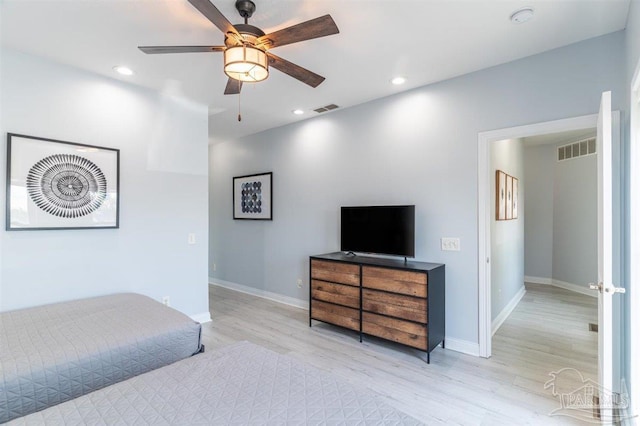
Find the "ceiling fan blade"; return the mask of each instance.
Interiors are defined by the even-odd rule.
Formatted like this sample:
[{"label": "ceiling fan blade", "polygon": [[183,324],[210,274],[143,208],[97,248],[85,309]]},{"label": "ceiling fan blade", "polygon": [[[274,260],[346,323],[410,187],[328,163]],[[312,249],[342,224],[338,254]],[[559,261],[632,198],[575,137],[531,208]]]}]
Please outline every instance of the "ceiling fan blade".
[{"label": "ceiling fan blade", "polygon": [[221,52],[225,50],[225,46],[139,46],[138,48],[143,52],[147,54],[155,54],[178,53],[208,52]]},{"label": "ceiling fan blade", "polygon": [[226,95],[230,95],[239,94],[241,90],[242,86],[242,81],[230,78],[229,77],[224,93]]},{"label": "ceiling fan blade", "polygon": [[230,32],[235,34],[239,34],[235,28],[219,10],[208,0],[188,0],[196,9],[213,23],[217,27],[225,34]]},{"label": "ceiling fan blade", "polygon": [[325,80],[325,78],[304,68],[286,60],[272,54],[269,52],[266,54],[270,57],[269,63],[272,67],[310,86],[315,88]]},{"label": "ceiling fan blade", "polygon": [[330,15],[327,15],[304,22],[285,28],[263,36],[258,39],[258,43],[262,43],[268,48],[272,48],[298,42],[339,33],[339,29]]}]

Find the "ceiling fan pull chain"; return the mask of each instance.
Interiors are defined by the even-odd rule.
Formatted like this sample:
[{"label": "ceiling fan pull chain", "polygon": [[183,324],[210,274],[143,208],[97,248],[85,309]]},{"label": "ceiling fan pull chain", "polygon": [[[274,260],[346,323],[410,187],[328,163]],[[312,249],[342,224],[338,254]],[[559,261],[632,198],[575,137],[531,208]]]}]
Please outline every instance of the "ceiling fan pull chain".
[{"label": "ceiling fan pull chain", "polygon": [[238,122],[241,122],[241,93],[240,89],[241,85],[241,81],[239,79],[238,82],[238,88],[239,86],[238,93]]}]

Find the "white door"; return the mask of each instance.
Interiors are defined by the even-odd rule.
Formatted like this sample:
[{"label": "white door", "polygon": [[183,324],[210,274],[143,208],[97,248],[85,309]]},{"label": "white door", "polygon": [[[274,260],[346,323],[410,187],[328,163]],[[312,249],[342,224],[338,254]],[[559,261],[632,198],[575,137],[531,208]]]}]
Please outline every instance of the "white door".
[{"label": "white door", "polygon": [[613,296],[621,289],[616,288],[613,282],[613,244],[612,237],[613,233],[612,166],[612,129],[611,92],[604,92],[602,95],[597,128],[598,188],[598,283],[590,287],[598,292],[598,352],[601,419],[605,421],[611,418],[612,392],[614,388],[614,352],[614,342],[619,340],[614,338],[614,311]]}]

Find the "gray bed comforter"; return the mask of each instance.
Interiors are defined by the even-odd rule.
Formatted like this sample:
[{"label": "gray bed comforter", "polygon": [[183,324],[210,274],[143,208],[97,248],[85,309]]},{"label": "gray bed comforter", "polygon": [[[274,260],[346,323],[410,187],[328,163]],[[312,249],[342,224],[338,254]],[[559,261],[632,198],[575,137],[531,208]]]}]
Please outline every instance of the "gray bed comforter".
[{"label": "gray bed comforter", "polygon": [[421,424],[416,420],[388,405],[377,395],[340,380],[327,373],[288,357],[247,342],[241,342],[223,349],[190,358],[11,422],[11,425],[125,425],[280,425],[289,424],[302,425]]},{"label": "gray bed comforter", "polygon": [[129,293],[98,297],[0,313],[0,423],[38,411],[188,357],[199,351],[201,326],[185,315],[145,296]]}]

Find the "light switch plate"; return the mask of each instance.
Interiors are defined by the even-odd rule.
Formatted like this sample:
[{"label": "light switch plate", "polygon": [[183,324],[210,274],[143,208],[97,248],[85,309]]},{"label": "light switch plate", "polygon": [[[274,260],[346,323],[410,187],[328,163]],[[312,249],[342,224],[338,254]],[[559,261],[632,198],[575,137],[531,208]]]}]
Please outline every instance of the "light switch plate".
[{"label": "light switch plate", "polygon": [[441,239],[441,250],[444,251],[460,251],[460,239],[458,238],[444,237],[442,238]]},{"label": "light switch plate", "polygon": [[188,236],[188,243],[189,245],[193,245],[196,244],[196,237],[195,233],[189,233]]}]

